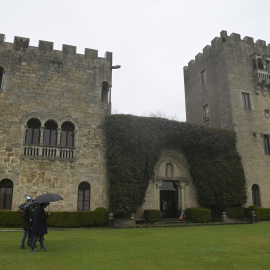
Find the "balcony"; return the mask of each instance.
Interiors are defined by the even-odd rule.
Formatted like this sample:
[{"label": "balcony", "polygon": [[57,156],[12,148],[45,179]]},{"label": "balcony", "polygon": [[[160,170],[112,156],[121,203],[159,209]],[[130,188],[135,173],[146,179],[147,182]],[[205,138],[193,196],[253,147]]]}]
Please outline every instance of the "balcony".
[{"label": "balcony", "polygon": [[21,157],[24,158],[34,159],[49,160],[54,160],[71,161],[75,160],[75,149],[73,148],[55,147],[48,146],[30,145],[24,145],[22,151]]}]

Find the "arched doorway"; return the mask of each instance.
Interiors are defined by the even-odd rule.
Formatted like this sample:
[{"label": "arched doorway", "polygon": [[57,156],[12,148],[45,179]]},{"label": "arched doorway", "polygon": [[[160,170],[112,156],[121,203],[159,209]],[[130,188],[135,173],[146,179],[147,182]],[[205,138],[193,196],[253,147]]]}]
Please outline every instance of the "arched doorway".
[{"label": "arched doorway", "polygon": [[162,185],[160,188],[160,210],[162,214],[162,218],[176,218],[179,216],[178,211],[178,195],[177,188],[174,182],[172,181],[163,181]]}]

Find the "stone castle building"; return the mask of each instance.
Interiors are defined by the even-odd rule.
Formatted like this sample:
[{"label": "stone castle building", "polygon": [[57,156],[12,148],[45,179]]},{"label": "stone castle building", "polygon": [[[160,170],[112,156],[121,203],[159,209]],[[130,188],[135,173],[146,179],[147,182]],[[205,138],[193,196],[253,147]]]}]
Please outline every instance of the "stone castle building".
[{"label": "stone castle building", "polygon": [[[75,46],[63,45],[62,51],[53,50],[53,42],[39,41],[38,47],[29,46],[29,38],[15,37],[14,43],[4,42],[5,36],[1,33],[0,38],[0,108],[1,112],[0,135],[0,209],[7,209],[16,210],[28,195],[34,198],[41,194],[48,192],[57,193],[63,196],[64,200],[52,204],[51,211],[62,211],[93,210],[97,207],[108,207],[108,183],[105,156],[106,152],[103,124],[106,115],[111,113],[111,95],[112,69],[120,66],[112,66],[112,53],[107,52],[103,58],[98,57],[98,51],[86,48],[84,55],[77,54]],[[196,199],[196,193],[184,154],[173,150],[167,149],[162,155],[155,169],[154,178],[150,180],[144,204],[135,216],[142,217],[144,209],[167,209],[166,217],[176,217],[179,209],[198,205]]]},{"label": "stone castle building", "polygon": [[111,99],[110,95],[112,76],[112,53],[107,52],[104,58],[99,58],[97,50],[85,49],[85,55],[77,54],[75,46],[63,45],[62,51],[53,50],[53,42],[39,41],[38,47],[29,46],[29,38],[15,37],[14,43],[4,42],[5,36],[0,34],[0,108],[1,114],[0,133],[0,209],[18,209],[18,205],[24,201],[26,196],[36,197],[41,194],[49,192],[57,193],[63,196],[64,200],[52,204],[52,210],[65,211],[94,209],[99,206],[108,207],[107,192],[107,186],[104,139],[103,130],[103,121],[106,114],[110,114],[111,108]]},{"label": "stone castle building", "polygon": [[[63,45],[62,51],[54,50],[52,42],[40,41],[38,47],[29,46],[29,38],[15,37],[13,44],[4,41],[5,36],[0,33],[0,109],[1,113],[0,130],[0,209],[16,210],[28,195],[34,198],[41,194],[48,192],[57,193],[63,196],[64,200],[52,204],[51,211],[87,211],[109,206],[108,195],[109,179],[107,178],[104,121],[106,115],[111,113],[111,98],[112,70],[118,66],[112,66],[112,53],[107,51],[104,58],[98,57],[98,50],[86,49],[84,54],[77,54],[75,46]],[[248,201],[247,206],[253,204],[263,207],[270,207],[270,186],[268,165],[270,157],[270,146],[269,142],[270,130],[270,95],[269,91],[270,69],[270,48],[262,39],[255,42],[248,36],[242,40],[238,34],[227,35],[227,31],[222,31],[220,37],[213,40],[211,46],[206,46],[201,53],[184,68],[187,122],[214,127],[219,127],[234,130],[237,134],[237,147],[242,159],[247,182]],[[196,192],[184,153],[171,149],[164,149],[153,173],[153,179],[149,179],[149,184],[144,204],[134,216],[141,219],[144,209],[166,209],[166,217],[178,217],[180,208],[198,207]]]},{"label": "stone castle building", "polygon": [[270,146],[269,142],[270,128],[270,44],[266,45],[266,41],[260,40],[255,41],[250,37],[245,37],[241,39],[240,35],[233,33],[228,36],[226,31],[222,31],[219,36],[213,39],[210,47],[209,45],[204,48],[202,53],[196,55],[195,60],[191,60],[184,69],[186,108],[186,116],[187,122],[197,124],[234,130],[237,135],[237,149],[241,156],[247,183],[247,206],[254,204],[261,207],[270,208],[270,169],[269,165],[270,159]]}]

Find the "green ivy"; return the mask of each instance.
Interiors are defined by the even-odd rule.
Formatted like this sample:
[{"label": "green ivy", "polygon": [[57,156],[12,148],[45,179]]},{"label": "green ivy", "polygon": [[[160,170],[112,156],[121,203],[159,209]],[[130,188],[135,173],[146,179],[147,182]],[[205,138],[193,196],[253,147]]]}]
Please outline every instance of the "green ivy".
[{"label": "green ivy", "polygon": [[186,154],[192,178],[196,187],[198,199],[200,205],[211,209],[214,213],[224,211],[227,207],[242,206],[246,201],[246,185],[244,173],[240,157],[236,150],[236,137],[234,131],[206,127],[159,118],[147,117],[141,117],[129,115],[111,115],[106,118],[105,124],[105,128],[107,148],[107,161],[108,173],[110,184],[109,194],[110,202],[110,210],[117,216],[128,216],[133,213],[143,204],[149,181],[152,176],[154,167],[160,156],[160,150],[171,148],[182,150]]}]

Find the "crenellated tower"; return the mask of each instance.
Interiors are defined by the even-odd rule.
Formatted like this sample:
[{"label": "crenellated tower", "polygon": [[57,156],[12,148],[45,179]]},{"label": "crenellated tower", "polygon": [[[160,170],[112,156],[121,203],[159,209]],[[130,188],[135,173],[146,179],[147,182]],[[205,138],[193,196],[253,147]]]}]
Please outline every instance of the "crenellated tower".
[{"label": "crenellated tower", "polygon": [[5,42],[5,35],[0,33],[0,110],[1,114],[0,129],[0,185],[8,195],[7,199],[0,198],[0,209],[17,209],[18,205],[27,196],[35,197],[40,194],[49,191],[61,194],[64,198],[63,202],[54,205],[55,210],[92,210],[99,206],[107,206],[107,182],[103,123],[106,115],[111,113],[111,97],[112,75],[112,53],[107,51],[104,58],[98,56],[98,51],[93,49],[85,49],[85,54],[76,54],[76,46],[63,45],[61,51],[53,49],[53,42],[39,40],[38,47],[30,46],[30,39],[16,36],[13,43]]},{"label": "crenellated tower", "polygon": [[270,199],[268,195],[270,191],[270,171],[269,167],[270,157],[270,146],[269,142],[270,130],[270,44],[267,45],[265,41],[261,40],[254,42],[253,38],[245,36],[242,40],[240,35],[235,33],[228,35],[226,31],[221,31],[220,36],[213,39],[210,45],[204,47],[203,52],[196,55],[195,60],[191,60],[184,68],[185,91],[186,107],[186,116],[187,122],[202,125],[231,129],[235,131],[237,135],[237,147],[242,159],[247,182],[247,192],[248,198],[247,205],[255,204],[261,207],[270,207]]}]

